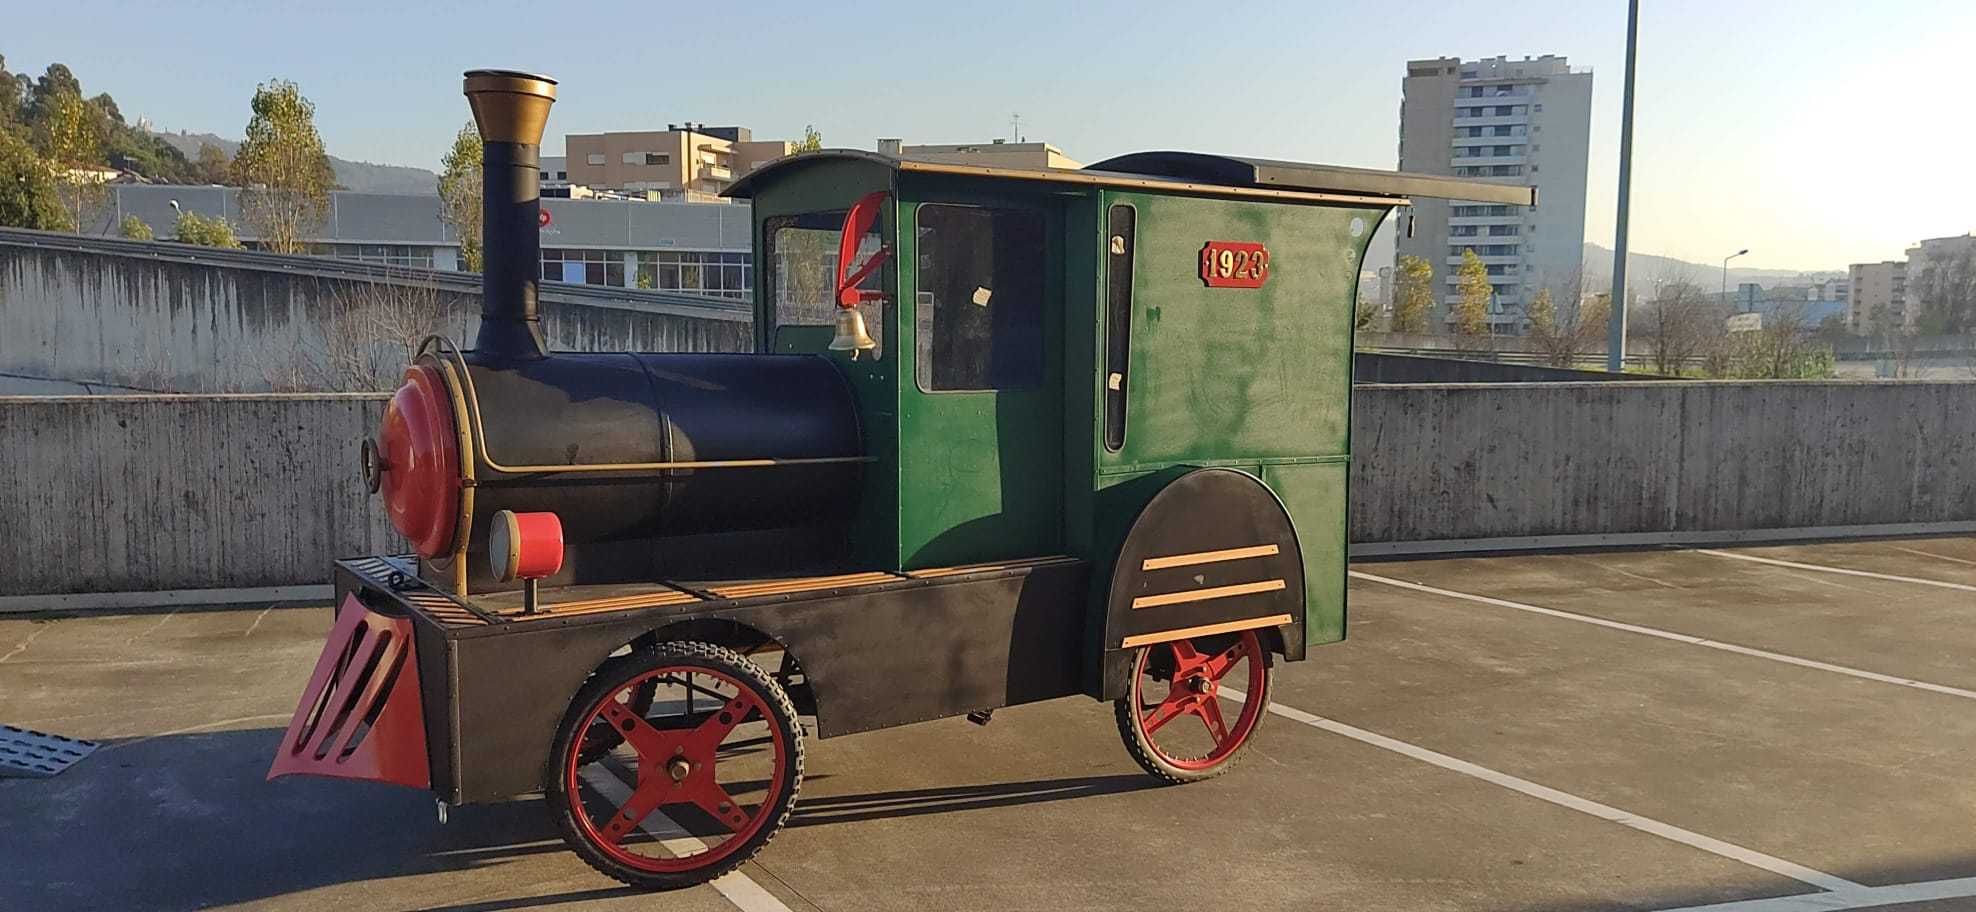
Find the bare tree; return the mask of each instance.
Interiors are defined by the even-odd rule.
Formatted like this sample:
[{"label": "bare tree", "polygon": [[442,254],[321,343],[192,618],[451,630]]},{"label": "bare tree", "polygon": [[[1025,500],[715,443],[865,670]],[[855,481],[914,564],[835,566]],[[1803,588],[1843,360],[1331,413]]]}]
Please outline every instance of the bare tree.
[{"label": "bare tree", "polygon": [[1833,374],[1834,354],[1830,347],[1817,341],[1815,334],[1804,313],[1804,304],[1781,306],[1764,315],[1762,328],[1730,334],[1728,375],[1745,379],[1807,379],[1829,377]]},{"label": "bare tree", "polygon": [[1903,320],[1894,317],[1885,305],[1874,307],[1868,316],[1867,323],[1873,338],[1886,348],[1886,367],[1892,377],[1898,379],[1912,378],[1917,375],[1916,356],[1920,346],[1920,337],[1913,327],[1904,324]]},{"label": "bare tree", "polygon": [[341,287],[327,299],[316,335],[307,336],[295,350],[276,353],[262,359],[261,369],[269,389],[281,392],[321,391],[356,392],[394,389],[405,366],[413,357],[421,339],[442,332],[458,320],[448,297],[435,286],[374,282]]},{"label": "bare tree", "polygon": [[1530,325],[1529,336],[1547,365],[1564,368],[1575,367],[1582,357],[1599,349],[1605,338],[1610,312],[1610,294],[1585,294],[1582,272],[1561,283],[1556,293],[1549,287],[1542,287],[1536,293],[1527,309]]},{"label": "bare tree", "polygon": [[1633,335],[1646,346],[1655,371],[1664,375],[1680,375],[1700,359],[1705,370],[1712,372],[1711,354],[1718,366],[1724,352],[1707,350],[1723,335],[1722,308],[1708,298],[1699,285],[1684,275],[1676,274],[1657,278],[1655,298],[1638,308],[1632,322]]}]

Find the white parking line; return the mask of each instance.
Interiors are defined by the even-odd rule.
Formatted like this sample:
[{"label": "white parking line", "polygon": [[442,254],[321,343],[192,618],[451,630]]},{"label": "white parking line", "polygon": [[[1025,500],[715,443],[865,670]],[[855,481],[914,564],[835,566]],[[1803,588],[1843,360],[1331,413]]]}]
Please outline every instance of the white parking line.
[{"label": "white parking line", "polygon": [[1900,546],[1890,546],[1895,550],[1912,554],[1965,565],[1976,566],[1976,560],[1971,560]]},{"label": "white parking line", "polygon": [[[1270,712],[1288,719],[1456,772],[1565,808],[1570,809],[1828,890],[1826,897],[1869,888],[1846,879],[1577,796],[1399,740],[1273,702],[1269,706]],[[1239,701],[1245,698],[1237,691],[1223,687],[1222,694]]]},{"label": "white parking line", "polygon": [[[782,901],[740,870],[736,870],[713,881],[709,884],[741,912],[793,912]],[[639,827],[660,840],[665,848],[677,855],[703,850],[707,844],[688,833],[662,811],[656,811],[640,822]],[[620,807],[631,797],[632,789],[619,778],[600,764],[590,764],[580,775],[611,803]]]},{"label": "white parking line", "polygon": [[1714,549],[1694,549],[1695,553],[1811,571],[1908,583],[1976,593],[1976,585],[1967,584],[1834,567],[1742,554]]},{"label": "white parking line", "polygon": [[1445,589],[1351,570],[1348,574],[1353,578],[1440,596],[1508,608],[1757,658],[1945,695],[1976,700],[1976,691],[1859,669],[1675,632],[1485,596]]},{"label": "white parking line", "polygon": [[1954,879],[1859,888],[1827,893],[1818,893],[1667,909],[1659,912],[1840,912],[1902,904],[1976,897],[1976,878]]}]

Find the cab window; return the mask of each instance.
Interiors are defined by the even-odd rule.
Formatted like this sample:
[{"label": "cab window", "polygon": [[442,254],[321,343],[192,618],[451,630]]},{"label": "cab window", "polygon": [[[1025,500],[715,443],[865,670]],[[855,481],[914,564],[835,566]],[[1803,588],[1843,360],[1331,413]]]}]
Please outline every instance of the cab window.
[{"label": "cab window", "polygon": [[1046,237],[1042,215],[1036,211],[932,203],[917,208],[917,292],[915,301],[916,379],[923,391],[1003,390],[1035,388],[1043,382],[1043,304]]},{"label": "cab window", "polygon": [[[772,341],[775,326],[834,326],[836,315],[834,288],[839,239],[846,216],[844,209],[767,218],[764,225],[766,288],[771,306],[767,315],[772,321],[769,337]],[[884,349],[884,323],[879,304],[870,302],[859,305],[868,333],[879,345],[864,356],[881,359]],[[860,257],[873,253],[884,243],[878,225],[861,240]],[[882,289],[885,270],[876,270],[859,287],[871,290]]]}]

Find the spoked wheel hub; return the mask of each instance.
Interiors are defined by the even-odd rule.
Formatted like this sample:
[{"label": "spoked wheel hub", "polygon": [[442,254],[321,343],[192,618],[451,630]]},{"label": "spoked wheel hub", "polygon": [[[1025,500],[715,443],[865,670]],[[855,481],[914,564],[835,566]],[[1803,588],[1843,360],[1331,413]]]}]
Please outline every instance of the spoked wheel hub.
[{"label": "spoked wheel hub", "polygon": [[578,697],[559,734],[550,803],[567,840],[595,868],[626,883],[651,888],[681,887],[713,879],[741,864],[763,846],[786,819],[800,784],[802,740],[790,699],[764,670],[728,649],[699,643],[668,643],[606,665]]},{"label": "spoked wheel hub", "polygon": [[1114,705],[1121,734],[1133,757],[1149,772],[1168,781],[1185,782],[1212,777],[1226,770],[1254,733],[1267,704],[1271,673],[1267,655],[1253,630],[1236,634],[1176,641],[1143,647],[1135,658],[1131,689]]}]

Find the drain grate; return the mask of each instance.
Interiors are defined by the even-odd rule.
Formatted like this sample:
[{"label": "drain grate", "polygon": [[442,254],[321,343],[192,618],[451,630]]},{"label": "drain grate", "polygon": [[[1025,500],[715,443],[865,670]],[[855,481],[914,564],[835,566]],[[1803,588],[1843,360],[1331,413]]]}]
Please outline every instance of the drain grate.
[{"label": "drain grate", "polygon": [[97,749],[98,742],[71,738],[0,724],[0,777],[48,778],[61,773]]}]

